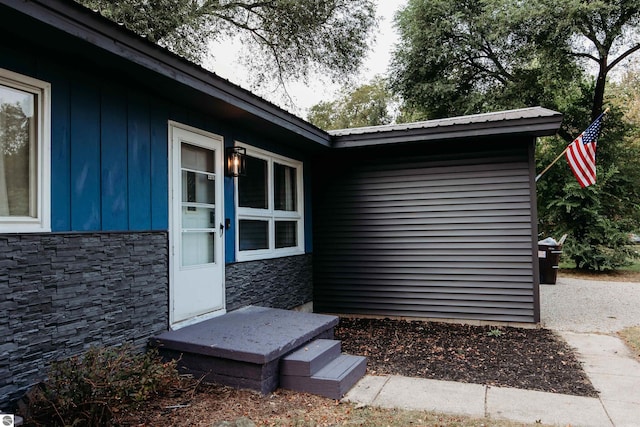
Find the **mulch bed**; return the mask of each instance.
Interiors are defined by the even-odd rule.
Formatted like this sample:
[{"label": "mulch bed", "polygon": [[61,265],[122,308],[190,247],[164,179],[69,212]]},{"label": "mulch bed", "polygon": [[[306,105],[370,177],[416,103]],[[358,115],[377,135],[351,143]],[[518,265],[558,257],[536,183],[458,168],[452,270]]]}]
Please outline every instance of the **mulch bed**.
[{"label": "mulch bed", "polygon": [[517,388],[592,397],[598,395],[583,370],[572,349],[550,330],[507,327],[475,326],[434,322],[410,321],[386,319],[360,319],[342,318],[335,330],[336,339],[342,340],[343,352],[368,356],[368,373],[374,375],[398,375]]}]

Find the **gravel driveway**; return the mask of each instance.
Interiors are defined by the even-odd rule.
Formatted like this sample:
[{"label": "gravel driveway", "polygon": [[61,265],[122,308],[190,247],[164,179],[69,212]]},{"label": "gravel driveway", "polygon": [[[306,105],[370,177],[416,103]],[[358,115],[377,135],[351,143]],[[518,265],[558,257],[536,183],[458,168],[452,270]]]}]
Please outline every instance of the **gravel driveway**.
[{"label": "gravel driveway", "polygon": [[581,332],[614,333],[626,327],[640,325],[640,283],[596,281],[563,277],[558,277],[556,285],[540,284],[541,323],[544,327],[555,330]]}]

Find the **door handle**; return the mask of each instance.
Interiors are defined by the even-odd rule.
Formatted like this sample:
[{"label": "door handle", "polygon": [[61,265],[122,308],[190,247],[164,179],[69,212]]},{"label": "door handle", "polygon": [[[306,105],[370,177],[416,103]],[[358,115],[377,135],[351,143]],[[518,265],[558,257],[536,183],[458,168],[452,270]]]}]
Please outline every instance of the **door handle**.
[{"label": "door handle", "polygon": [[220,231],[219,232],[221,237],[224,233],[225,228],[224,224],[220,223],[219,228]]}]

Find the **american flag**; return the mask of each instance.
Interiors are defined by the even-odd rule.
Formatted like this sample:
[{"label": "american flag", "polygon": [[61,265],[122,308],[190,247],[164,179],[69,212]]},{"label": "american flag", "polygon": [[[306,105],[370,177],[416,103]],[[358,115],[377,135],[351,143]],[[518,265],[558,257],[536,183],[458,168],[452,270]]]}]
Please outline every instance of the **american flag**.
[{"label": "american flag", "polygon": [[575,177],[582,188],[596,183],[596,167],[595,162],[597,139],[600,133],[605,112],[603,112],[593,123],[568,146],[566,153],[567,160]]}]

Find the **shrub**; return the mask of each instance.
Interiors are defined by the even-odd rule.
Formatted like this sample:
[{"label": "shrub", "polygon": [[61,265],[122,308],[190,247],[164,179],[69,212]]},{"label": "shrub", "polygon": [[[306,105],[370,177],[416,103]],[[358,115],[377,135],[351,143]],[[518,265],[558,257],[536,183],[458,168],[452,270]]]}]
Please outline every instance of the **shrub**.
[{"label": "shrub", "polygon": [[90,348],[85,354],[53,363],[49,370],[47,380],[31,389],[27,394],[23,412],[28,422],[35,425],[76,426],[99,426],[112,425],[114,414],[125,408],[134,407],[156,395],[166,393],[179,383],[180,378],[177,372],[175,360],[163,363],[155,349],[151,349],[145,353],[137,352],[128,344],[118,347]]}]

